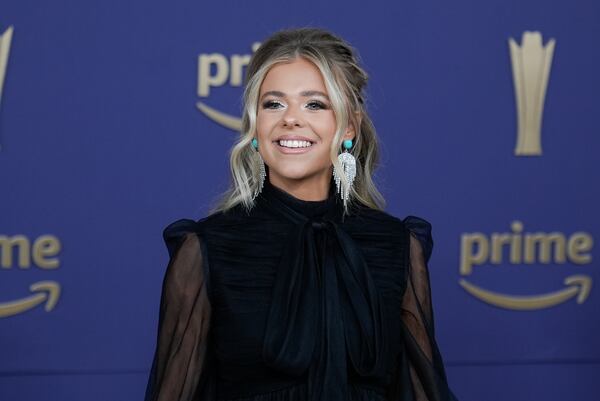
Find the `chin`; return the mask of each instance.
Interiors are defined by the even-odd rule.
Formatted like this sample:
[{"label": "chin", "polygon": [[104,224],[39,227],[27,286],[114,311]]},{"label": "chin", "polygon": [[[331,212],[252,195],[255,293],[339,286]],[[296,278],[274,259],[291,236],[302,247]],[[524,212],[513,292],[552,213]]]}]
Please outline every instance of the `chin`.
[{"label": "chin", "polygon": [[305,169],[291,169],[277,170],[269,169],[269,174],[273,174],[285,180],[289,180],[298,181],[309,178],[312,175],[314,175],[314,172],[308,171]]},{"label": "chin", "polygon": [[306,179],[310,177],[310,175],[306,173],[287,173],[283,174],[279,173],[281,174],[277,174],[281,179],[293,181],[300,181]]}]

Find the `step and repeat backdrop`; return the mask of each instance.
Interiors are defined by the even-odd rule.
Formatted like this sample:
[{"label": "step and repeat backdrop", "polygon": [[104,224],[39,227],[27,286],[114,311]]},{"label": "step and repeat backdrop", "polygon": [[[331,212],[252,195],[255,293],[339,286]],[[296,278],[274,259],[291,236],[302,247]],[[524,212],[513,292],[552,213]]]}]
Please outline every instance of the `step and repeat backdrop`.
[{"label": "step and repeat backdrop", "polygon": [[169,256],[160,234],[166,225],[179,218],[200,219],[229,183],[228,152],[238,133],[243,79],[247,63],[263,39],[279,29],[306,26],[324,27],[345,38],[356,48],[370,77],[367,105],[381,138],[382,162],[375,178],[388,203],[387,211],[401,218],[413,214],[427,219],[433,226],[434,248],[430,266],[437,337],[452,388],[461,401],[550,400],[600,400],[600,317],[599,217],[600,91],[600,4],[592,1],[473,1],[277,3],[269,2],[46,1],[0,2],[0,401],[142,400],[155,344],[161,285]]}]

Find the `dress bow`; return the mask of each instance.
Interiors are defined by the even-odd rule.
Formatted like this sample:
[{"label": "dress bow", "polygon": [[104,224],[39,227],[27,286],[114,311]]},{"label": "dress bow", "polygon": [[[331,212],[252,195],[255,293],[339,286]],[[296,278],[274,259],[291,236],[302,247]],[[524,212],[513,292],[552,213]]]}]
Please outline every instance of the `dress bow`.
[{"label": "dress bow", "polygon": [[295,224],[293,229],[286,241],[276,275],[263,345],[263,358],[268,365],[293,376],[300,376],[308,370],[308,383],[309,399],[319,401],[348,400],[348,372],[364,377],[384,375],[386,346],[383,311],[379,295],[362,254],[354,241],[339,225],[340,210],[332,203],[322,217],[305,216],[267,192],[267,199],[273,208]]}]

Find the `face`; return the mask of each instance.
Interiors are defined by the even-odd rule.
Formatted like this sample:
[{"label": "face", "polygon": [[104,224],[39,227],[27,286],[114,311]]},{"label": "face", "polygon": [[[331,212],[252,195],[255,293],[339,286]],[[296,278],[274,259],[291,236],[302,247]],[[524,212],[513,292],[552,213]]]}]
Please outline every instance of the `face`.
[{"label": "face", "polygon": [[[260,153],[269,171],[269,178],[272,184],[282,188],[296,187],[302,185],[328,186],[332,175],[332,164],[329,154],[336,127],[336,120],[321,73],[313,63],[302,58],[298,58],[291,62],[276,64],[270,69],[262,83],[259,96],[257,119],[257,135]],[[350,126],[343,139],[350,139],[354,137],[353,130]]]}]

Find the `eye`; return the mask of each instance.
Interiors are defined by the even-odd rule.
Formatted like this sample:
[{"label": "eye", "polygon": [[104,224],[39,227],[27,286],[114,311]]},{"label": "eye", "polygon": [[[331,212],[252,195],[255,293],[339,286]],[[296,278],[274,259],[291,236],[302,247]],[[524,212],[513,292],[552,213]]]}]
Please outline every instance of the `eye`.
[{"label": "eye", "polygon": [[262,105],[263,109],[273,109],[278,108],[275,106],[283,106],[280,102],[272,100],[268,100],[264,102],[263,103]]},{"label": "eye", "polygon": [[319,101],[313,100],[314,101],[310,101],[307,105],[308,108],[312,110],[327,109],[327,106],[323,103]]}]

